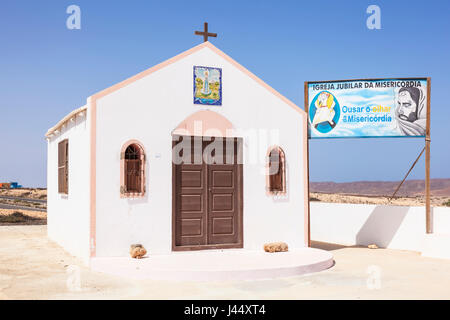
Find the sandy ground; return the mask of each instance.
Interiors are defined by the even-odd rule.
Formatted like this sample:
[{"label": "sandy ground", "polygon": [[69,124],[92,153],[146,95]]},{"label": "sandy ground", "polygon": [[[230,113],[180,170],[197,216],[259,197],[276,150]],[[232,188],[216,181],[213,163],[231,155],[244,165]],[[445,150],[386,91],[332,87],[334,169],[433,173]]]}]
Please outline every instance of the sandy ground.
[{"label": "sandy ground", "polygon": [[45,200],[47,197],[47,190],[45,189],[29,188],[25,188],[21,189],[0,189],[0,195],[7,196],[23,197],[24,198],[38,199]]},{"label": "sandy ground", "polygon": [[[6,196],[22,198],[42,200],[47,200],[47,189],[30,189],[0,189],[0,196]],[[29,210],[21,209],[24,207],[44,209],[46,209],[46,203],[24,201],[21,199],[6,199],[0,198],[0,205],[4,204],[11,206],[11,205],[21,207],[20,209],[13,211],[19,211],[25,214],[32,216]],[[6,209],[0,207],[0,215],[4,215],[10,212]],[[8,208],[8,206],[5,207]]]},{"label": "sandy ground", "polygon": [[[25,210],[19,209],[21,210],[15,209],[6,209],[0,208],[0,226],[13,225],[11,226],[18,225],[38,225],[47,224],[47,213],[45,212]],[[20,213],[24,215],[24,221],[20,222],[6,222],[1,218],[12,215],[15,213]],[[1,234],[0,237],[1,240]]]},{"label": "sandy ground", "polygon": [[[361,247],[346,247],[321,243],[314,243],[315,247],[331,250],[335,258],[335,266],[323,272],[296,277],[271,280],[208,283],[156,281],[148,280],[141,281],[131,280],[94,272],[83,266],[79,260],[69,255],[60,247],[46,237],[46,226],[0,226],[0,299],[450,299],[450,260],[425,258],[414,252],[383,249],[369,249]],[[76,270],[80,270],[81,287],[80,291],[74,291],[67,283]]]},{"label": "sandy ground", "polygon": [[[317,201],[333,203],[342,203],[365,204],[391,205],[396,206],[425,206],[425,196],[409,197],[397,197],[391,200],[389,197],[373,196],[348,195],[342,194],[310,193],[310,197],[311,201]],[[450,197],[432,196],[430,199],[432,206],[449,206],[444,204],[446,203],[450,204]]]}]

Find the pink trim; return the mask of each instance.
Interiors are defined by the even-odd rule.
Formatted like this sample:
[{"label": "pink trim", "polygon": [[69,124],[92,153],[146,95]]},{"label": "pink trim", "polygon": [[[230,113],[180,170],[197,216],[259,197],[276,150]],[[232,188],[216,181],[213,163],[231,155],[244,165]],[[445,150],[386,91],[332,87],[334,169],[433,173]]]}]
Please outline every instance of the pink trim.
[{"label": "pink trim", "polygon": [[93,97],[96,99],[103,97],[136,81],[167,66],[180,60],[206,47],[210,49],[247,75],[287,104],[306,118],[306,114],[304,110],[300,108],[291,101],[282,95],[266,83],[236,61],[213,45],[209,42],[205,42],[180,54],[142,72],[108,88],[95,94]]},{"label": "pink trim", "polygon": [[[91,132],[90,157],[91,190],[90,191],[90,251],[91,257],[96,257],[96,134],[96,122],[97,100],[130,84],[150,74],[155,72],[180,60],[206,47],[210,49],[246,74],[302,115],[305,124],[307,117],[305,111],[301,109],[291,101],[279,93],[244,67],[217,48],[209,42],[205,42],[184,52],[140,73],[110,87],[99,92],[90,97]],[[308,203],[304,206],[307,210]],[[306,186],[307,182],[305,177]]]},{"label": "pink trim", "polygon": [[90,240],[89,244],[90,248],[90,256],[95,258],[96,254],[96,99],[92,98],[90,102],[90,114],[91,118],[90,127],[91,132],[90,133],[90,177],[91,181],[90,186]]},{"label": "pink trim", "polygon": [[308,247],[310,246],[310,228],[309,223],[310,225],[309,206],[309,185],[308,178],[309,180],[308,171],[308,157],[309,159],[308,151],[309,153],[308,146],[308,121],[306,116],[303,119],[303,156],[304,190],[304,236],[305,246]]},{"label": "pink trim", "polygon": [[112,86],[97,93],[92,97],[99,99],[132,83],[141,79],[146,76],[155,72],[180,60],[200,50],[209,44],[208,42],[203,42],[205,43],[200,44],[169,59],[159,64],[141,72],[136,75],[129,78]]},{"label": "pink trim", "polygon": [[226,54],[210,43],[205,41],[206,46],[240,70],[276,96],[291,107],[305,118],[307,117],[306,112],[291,101],[282,95],[262,80],[243,66]]},{"label": "pink trim", "polygon": [[[142,144],[137,140],[130,140],[122,145],[120,156],[120,198],[135,198],[144,197],[146,192],[146,153],[144,148]],[[141,152],[140,156],[142,161],[141,176],[141,188],[142,192],[138,193],[128,192],[122,192],[122,188],[124,187],[125,183],[125,178],[124,180],[125,172],[125,152],[129,145],[135,145],[139,147]]]}]

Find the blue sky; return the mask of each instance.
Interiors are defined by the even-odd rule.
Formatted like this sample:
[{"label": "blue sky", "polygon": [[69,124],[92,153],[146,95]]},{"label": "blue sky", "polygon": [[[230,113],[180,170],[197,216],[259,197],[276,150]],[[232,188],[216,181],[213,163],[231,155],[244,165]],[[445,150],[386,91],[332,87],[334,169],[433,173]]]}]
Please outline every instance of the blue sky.
[{"label": "blue sky", "polygon": [[[211,42],[257,75],[281,93],[303,108],[303,81],[364,78],[405,77],[431,76],[431,100],[432,178],[450,178],[449,156],[450,86],[450,44],[449,1],[365,1],[361,0],[347,1],[182,1],[30,1],[16,0],[0,3],[0,125],[2,136],[0,143],[0,181],[16,180],[26,186],[46,186],[46,149],[45,132],[70,111],[85,104],[87,97],[200,43],[202,38],[193,34],[195,30],[201,30],[205,20],[209,22],[210,32],[217,32],[220,36]],[[310,143],[311,181],[400,180],[423,147],[424,139],[345,139],[315,140]],[[67,30],[66,25],[66,9],[71,3],[81,7],[81,30]],[[381,30],[369,30],[366,26],[366,9],[371,3],[381,7]],[[424,178],[424,158],[412,173],[411,178]]]}]

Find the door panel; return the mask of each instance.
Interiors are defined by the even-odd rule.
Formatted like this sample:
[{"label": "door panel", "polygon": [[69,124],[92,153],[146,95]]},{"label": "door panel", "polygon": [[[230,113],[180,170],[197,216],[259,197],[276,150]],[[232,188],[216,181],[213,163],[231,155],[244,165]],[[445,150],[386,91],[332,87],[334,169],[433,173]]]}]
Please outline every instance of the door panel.
[{"label": "door panel", "polygon": [[238,216],[238,206],[236,194],[236,188],[234,187],[237,183],[236,165],[213,165],[208,165],[208,174],[209,178],[208,185],[209,198],[208,217],[208,243],[213,244],[229,244],[238,242],[238,230],[237,219],[234,218]]},{"label": "door panel", "polygon": [[205,171],[203,165],[191,165],[181,164],[176,167],[177,199],[177,212],[176,223],[177,227],[176,236],[176,245],[205,245],[207,240],[206,231],[207,203],[206,194]]}]

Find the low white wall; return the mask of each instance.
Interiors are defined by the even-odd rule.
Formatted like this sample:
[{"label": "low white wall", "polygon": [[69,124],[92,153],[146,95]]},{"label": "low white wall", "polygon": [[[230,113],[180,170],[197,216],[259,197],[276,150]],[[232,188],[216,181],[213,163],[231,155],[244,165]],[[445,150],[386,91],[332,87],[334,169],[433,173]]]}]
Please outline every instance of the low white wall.
[{"label": "low white wall", "polygon": [[450,208],[442,207],[435,207],[437,208],[433,208],[433,233],[438,234],[450,234]]},{"label": "low white wall", "polygon": [[[383,248],[402,249],[422,252],[425,234],[425,207],[389,206],[380,205],[350,204],[311,202],[310,208],[311,230],[311,240],[347,245],[368,245],[373,243]],[[450,208],[439,207],[433,209],[434,234],[450,234]]]}]

